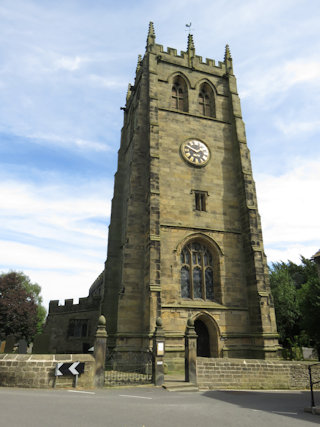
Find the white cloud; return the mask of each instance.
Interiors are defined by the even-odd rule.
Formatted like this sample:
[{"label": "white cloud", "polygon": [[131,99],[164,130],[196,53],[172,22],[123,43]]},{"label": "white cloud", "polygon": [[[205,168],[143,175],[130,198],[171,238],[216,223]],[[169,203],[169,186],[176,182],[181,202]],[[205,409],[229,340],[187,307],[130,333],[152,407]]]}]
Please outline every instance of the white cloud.
[{"label": "white cloud", "polygon": [[[2,217],[1,226],[9,231],[45,239],[59,239],[67,241],[72,235],[72,241],[83,244],[90,239],[105,239],[106,225],[95,222],[95,218],[107,218],[109,201],[105,195],[100,194],[96,191],[102,187],[101,183],[90,184],[74,182],[74,186],[65,184],[55,185],[40,184],[40,186],[15,182],[4,181],[0,183],[0,196],[5,202],[0,215]],[[109,187],[106,181],[105,186]]]},{"label": "white cloud", "polygon": [[85,57],[76,56],[74,57],[64,57],[66,56],[56,59],[55,63],[55,67],[58,69],[64,69],[70,71],[75,71],[79,69],[81,65],[89,61],[89,59]]},{"label": "white cloud", "polygon": [[[272,67],[268,66],[266,68],[264,63],[262,63],[263,69],[259,70],[259,66],[253,67],[250,71],[246,73],[242,83],[241,98],[253,97],[258,101],[262,102],[269,98],[286,92],[295,86],[304,84],[313,86],[313,88],[320,86],[320,62],[319,58],[305,58],[301,57],[293,60],[283,62]],[[273,105],[268,104],[270,109]]]},{"label": "white cloud", "polygon": [[311,59],[309,58],[296,58],[298,59],[285,63],[284,70],[284,74],[286,78],[288,88],[289,87],[298,83],[302,83],[306,82],[311,83],[319,85],[320,69],[320,62],[318,58]]},{"label": "white cloud", "polygon": [[[0,214],[1,233],[0,248],[0,269],[7,269],[21,270],[30,275],[31,281],[38,281],[42,289],[42,294],[46,303],[51,299],[69,298],[86,295],[91,284],[102,269],[107,247],[107,223],[111,196],[110,192],[111,186],[106,182],[76,182],[72,185],[65,183],[45,185],[43,182],[38,184],[29,184],[16,181],[1,181],[0,186],[0,199],[4,201]],[[105,188],[103,195],[100,188]]]},{"label": "white cloud", "polygon": [[41,144],[42,141],[46,141],[58,146],[65,148],[70,147],[68,148],[74,147],[90,151],[93,150],[98,152],[103,151],[109,151],[110,147],[107,144],[96,141],[87,140],[74,137],[75,138],[65,136],[61,136],[57,134],[48,134],[40,132],[32,133],[24,136],[32,140],[34,140]]},{"label": "white cloud", "polygon": [[88,80],[94,85],[106,88],[116,89],[123,88],[127,87],[126,83],[124,83],[123,79],[117,78],[115,77],[117,76],[112,76],[109,78],[100,76],[98,75],[92,74],[88,76]]},{"label": "white cloud", "polygon": [[71,253],[61,247],[60,250],[44,249],[32,245],[6,241],[0,241],[1,264],[7,266],[5,270],[0,268],[0,270],[6,272],[12,269],[18,271],[22,271],[29,276],[32,282],[37,282],[42,288],[41,294],[43,298],[46,307],[51,299],[62,299],[82,297],[88,295],[89,288],[93,282],[103,269],[103,265],[105,252],[101,251],[100,256],[88,257],[85,251],[83,254],[76,252]]},{"label": "white cloud", "polygon": [[269,261],[285,260],[289,257],[298,263],[300,254],[306,257],[312,256],[320,246],[319,198],[320,168],[320,159],[309,161],[302,159],[296,159],[289,171],[279,176],[273,176],[266,174],[257,174],[256,178],[259,209],[261,215],[265,247]]},{"label": "white cloud", "polygon": [[318,245],[314,244],[307,244],[309,243],[302,244],[298,242],[294,244],[287,243],[285,247],[275,248],[277,247],[271,248],[273,247],[266,248],[267,260],[269,265],[274,262],[279,262],[281,261],[286,262],[289,260],[299,265],[301,261],[300,257],[302,256],[309,259],[318,251],[320,247],[320,242]]},{"label": "white cloud", "polygon": [[277,128],[287,137],[296,137],[300,134],[303,134],[303,138],[306,139],[306,133],[310,134],[316,131],[319,132],[320,128],[320,120],[306,121],[297,120],[293,121],[277,118],[275,123]]}]

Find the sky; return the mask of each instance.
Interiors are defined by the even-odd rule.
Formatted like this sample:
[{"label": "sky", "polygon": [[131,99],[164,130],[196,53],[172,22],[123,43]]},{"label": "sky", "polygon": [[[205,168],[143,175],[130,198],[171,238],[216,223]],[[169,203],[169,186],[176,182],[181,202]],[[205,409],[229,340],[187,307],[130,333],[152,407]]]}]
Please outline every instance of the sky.
[{"label": "sky", "polygon": [[192,23],[196,54],[222,62],[226,43],[230,46],[251,156],[268,263],[291,260],[299,263],[301,254],[309,259],[320,247],[319,193],[320,175],[320,0],[174,0],[151,1],[69,0],[0,0],[0,272],[22,271],[41,286],[45,306],[53,299],[77,298],[88,295],[89,287],[103,269],[106,256],[110,210],[123,115],[120,107],[124,106],[128,83],[133,83],[138,55],[144,54],[149,20],[154,22],[157,43],[185,52],[187,45],[187,24]]}]

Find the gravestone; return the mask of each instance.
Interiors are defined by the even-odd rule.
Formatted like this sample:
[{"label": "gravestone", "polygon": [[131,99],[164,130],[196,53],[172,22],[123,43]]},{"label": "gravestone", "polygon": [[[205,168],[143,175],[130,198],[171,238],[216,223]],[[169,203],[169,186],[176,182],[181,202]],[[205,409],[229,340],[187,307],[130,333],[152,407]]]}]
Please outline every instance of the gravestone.
[{"label": "gravestone", "polygon": [[13,352],[14,347],[16,340],[16,339],[14,335],[8,335],[6,338],[5,353],[9,353]]},{"label": "gravestone", "polygon": [[28,344],[27,346],[27,341],[23,338],[19,340],[18,345],[18,354],[26,354],[27,352]]},{"label": "gravestone", "polygon": [[314,348],[302,347],[303,359],[306,360],[312,360],[317,359],[317,353],[315,349]]},{"label": "gravestone", "polygon": [[50,337],[48,334],[41,333],[43,334],[40,334],[35,336],[33,345],[32,352],[34,354],[44,354],[48,353],[49,349],[49,345]]}]

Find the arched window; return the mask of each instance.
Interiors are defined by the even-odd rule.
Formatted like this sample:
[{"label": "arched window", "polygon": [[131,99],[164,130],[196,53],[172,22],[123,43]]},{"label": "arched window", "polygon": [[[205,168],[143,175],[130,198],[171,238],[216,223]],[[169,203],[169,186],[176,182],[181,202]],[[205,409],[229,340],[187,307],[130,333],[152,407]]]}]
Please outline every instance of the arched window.
[{"label": "arched window", "polygon": [[171,107],[178,110],[183,111],[188,111],[187,89],[186,85],[183,79],[179,76],[178,76],[173,80],[171,99]]},{"label": "arched window", "polygon": [[198,106],[200,114],[210,117],[215,117],[215,103],[213,91],[207,83],[203,83],[200,88],[199,94],[198,97]]},{"label": "arched window", "polygon": [[181,297],[184,298],[210,300],[214,300],[213,260],[212,255],[207,247],[197,242],[192,242],[184,247],[181,253],[180,259],[181,261]]}]

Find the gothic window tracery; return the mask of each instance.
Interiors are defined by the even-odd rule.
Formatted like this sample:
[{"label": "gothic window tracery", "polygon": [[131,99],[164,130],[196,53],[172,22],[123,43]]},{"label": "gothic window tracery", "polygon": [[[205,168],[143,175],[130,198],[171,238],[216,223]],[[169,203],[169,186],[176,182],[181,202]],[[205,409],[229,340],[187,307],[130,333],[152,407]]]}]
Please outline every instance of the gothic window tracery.
[{"label": "gothic window tracery", "polygon": [[213,258],[211,253],[207,247],[197,242],[192,242],[184,247],[180,254],[181,268],[181,297],[184,298],[210,300],[214,300],[213,260]]},{"label": "gothic window tracery", "polygon": [[171,107],[180,111],[188,111],[187,89],[186,85],[183,79],[179,76],[177,76],[173,81],[171,97]]},{"label": "gothic window tracery", "polygon": [[202,115],[210,117],[215,117],[215,103],[213,91],[207,83],[203,83],[200,88],[198,98],[198,105],[199,111]]}]

